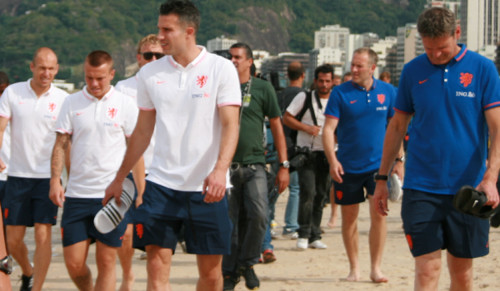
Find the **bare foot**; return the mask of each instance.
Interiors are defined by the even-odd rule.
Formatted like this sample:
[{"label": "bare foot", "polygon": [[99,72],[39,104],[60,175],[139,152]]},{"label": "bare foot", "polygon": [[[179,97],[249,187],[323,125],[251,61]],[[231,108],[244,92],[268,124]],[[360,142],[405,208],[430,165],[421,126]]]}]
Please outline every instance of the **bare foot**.
[{"label": "bare foot", "polygon": [[387,283],[389,278],[385,277],[381,272],[377,274],[373,273],[370,276],[372,282],[377,283]]},{"label": "bare foot", "polygon": [[135,279],[133,275],[128,275],[130,276],[126,279],[123,279],[122,283],[119,289],[119,291],[131,291],[133,290],[132,286],[133,288],[134,279]]},{"label": "bare foot", "polygon": [[358,271],[351,270],[348,276],[346,277],[346,281],[353,282],[359,281],[360,280],[360,276]]}]

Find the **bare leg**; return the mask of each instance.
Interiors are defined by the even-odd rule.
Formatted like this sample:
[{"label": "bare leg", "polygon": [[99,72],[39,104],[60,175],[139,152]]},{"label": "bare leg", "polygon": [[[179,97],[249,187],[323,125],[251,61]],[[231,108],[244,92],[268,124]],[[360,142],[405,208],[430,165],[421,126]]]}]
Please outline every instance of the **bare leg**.
[{"label": "bare leg", "polygon": [[6,230],[7,242],[9,251],[12,256],[20,266],[22,270],[22,274],[26,276],[33,276],[33,269],[29,260],[28,255],[28,250],[26,245],[24,242],[24,237],[26,229],[26,226],[11,225],[7,225]]},{"label": "bare leg", "polygon": [[117,247],[112,247],[105,244],[97,240],[96,247],[96,254],[97,270],[98,272],[95,285],[95,290],[114,291],[116,287],[116,267]]},{"label": "bare leg", "polygon": [[336,226],[337,214],[337,204],[335,203],[334,190],[334,186],[332,182],[332,187],[331,185],[329,196],[330,196],[331,214],[329,220],[327,224],[328,228],[333,228]]},{"label": "bare leg", "polygon": [[134,250],[132,246],[133,230],[133,224],[128,224],[122,242],[122,247],[118,248],[118,254],[120,262],[122,269],[122,281],[119,291],[131,291],[133,286],[134,280],[134,275],[132,269],[132,261],[134,253]]},{"label": "bare leg", "polygon": [[69,274],[71,278],[79,290],[86,291],[90,291],[94,290],[93,285],[93,281],[91,272],[89,268],[86,263],[86,259],[88,254],[88,249],[90,244],[90,240],[86,240],[63,248],[64,257],[66,266]]},{"label": "bare leg", "polygon": [[51,242],[51,235],[52,225],[50,224],[35,223],[35,237],[36,247],[34,255],[34,268],[33,285],[32,290],[35,291],[42,290],[43,284],[47,274],[51,260],[52,253]]},{"label": "bare leg", "polygon": [[197,284],[197,291],[217,291],[222,290],[223,286],[222,267],[222,255],[197,255],[197,259],[199,274],[200,277]]},{"label": "bare leg", "polygon": [[447,257],[448,267],[450,275],[450,279],[451,283],[450,287],[450,291],[471,291],[473,286],[473,260],[468,258],[458,258],[448,253]]},{"label": "bare leg", "polygon": [[420,256],[415,258],[415,283],[414,290],[417,291],[433,290],[437,290],[441,267],[441,250],[437,250],[437,251]]},{"label": "bare leg", "polygon": [[342,235],[347,255],[349,260],[350,266],[350,272],[346,279],[348,281],[358,281],[360,278],[360,274],[358,262],[358,250],[359,238],[357,224],[357,219],[359,212],[359,204],[352,205],[341,205],[342,221]]},{"label": "bare leg", "polygon": [[369,241],[371,261],[371,270],[370,277],[373,282],[377,283],[381,283],[388,282],[388,278],[384,276],[381,270],[381,266],[383,253],[384,249],[387,230],[386,220],[385,216],[380,215],[376,212],[374,202],[369,195],[369,202],[371,222],[369,234]]},{"label": "bare leg", "polygon": [[[3,214],[0,210],[0,259],[2,259],[8,255],[6,247],[6,243],[4,234],[3,215]],[[9,275],[6,274],[2,272],[0,272],[0,286],[2,286],[2,290],[9,291],[13,290],[12,289]],[[0,204],[0,208],[1,210],[1,206]]]},{"label": "bare leg", "polygon": [[162,290],[171,291],[171,288],[169,280],[170,272],[171,260],[173,253],[172,249],[161,248],[161,247],[154,245],[146,246],[147,257],[147,266],[148,276],[147,291],[157,291]]}]

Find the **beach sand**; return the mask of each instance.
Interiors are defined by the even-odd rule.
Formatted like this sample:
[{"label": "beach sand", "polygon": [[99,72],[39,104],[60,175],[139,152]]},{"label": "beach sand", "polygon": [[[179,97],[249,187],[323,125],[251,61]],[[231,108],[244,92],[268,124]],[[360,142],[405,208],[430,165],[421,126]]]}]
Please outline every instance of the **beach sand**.
[{"label": "beach sand", "polygon": [[[325,233],[322,240],[329,246],[326,250],[309,249],[304,251],[297,251],[295,247],[297,241],[283,238],[273,240],[277,261],[270,264],[260,264],[255,266],[255,270],[261,282],[260,290],[293,291],[326,290],[413,290],[414,263],[403,234],[400,216],[400,203],[390,203],[390,213],[387,219],[388,231],[382,267],[384,273],[389,279],[389,283],[374,284],[369,280],[370,265],[368,243],[369,217],[368,202],[361,204],[358,227],[360,234],[359,258],[361,269],[361,282],[347,282],[343,279],[348,275],[349,266],[342,240],[339,219],[335,228],[329,229],[326,224],[330,215],[330,207],[325,208],[322,223]],[[474,290],[500,290],[499,272],[495,271],[500,263],[500,229],[492,229],[490,235],[490,255],[476,259],[474,265]],[[43,290],[71,291],[76,289],[65,268],[61,244],[59,223],[53,230],[53,258]],[[172,263],[171,276],[172,291],[194,290],[198,275],[195,255],[186,254],[178,247]],[[140,251],[136,250],[133,267],[136,278],[133,290],[145,290],[147,281],[146,261],[139,260]],[[279,199],[276,206],[277,231],[281,234],[287,197],[286,191]],[[439,283],[439,290],[449,290],[449,277],[446,265],[446,253],[443,251],[441,276]],[[95,246],[91,246],[88,261],[95,280],[96,275]],[[16,267],[11,277],[14,291],[20,288],[20,268]],[[31,228],[25,235],[31,257],[34,250],[33,232]],[[243,278],[234,290],[247,290]],[[121,281],[121,269],[117,264],[117,290]]]}]

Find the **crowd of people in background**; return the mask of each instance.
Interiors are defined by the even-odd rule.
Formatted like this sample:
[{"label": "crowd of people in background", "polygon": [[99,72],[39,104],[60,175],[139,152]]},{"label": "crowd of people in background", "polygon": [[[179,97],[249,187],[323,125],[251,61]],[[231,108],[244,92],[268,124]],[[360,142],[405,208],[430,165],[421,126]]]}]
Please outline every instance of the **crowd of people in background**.
[{"label": "crowd of people in background", "polygon": [[[79,290],[116,290],[116,259],[120,260],[122,272],[121,291],[133,290],[134,276],[132,271],[134,248],[145,251],[140,257],[147,260],[147,290],[169,290],[172,257],[180,241],[185,252],[196,254],[199,275],[196,290],[233,290],[243,277],[248,290],[257,290],[262,286],[253,266],[278,261],[271,242],[278,230],[273,227],[274,207],[280,193],[289,190],[281,236],[295,241],[296,250],[326,249],[321,223],[326,205],[330,205],[329,228],[337,227],[338,208],[340,212],[342,237],[349,264],[346,281],[360,281],[358,219],[360,204],[368,199],[370,218],[369,244],[371,264],[370,279],[375,283],[389,282],[381,269],[386,236],[388,177],[395,173],[404,183],[402,214],[407,241],[415,262],[415,290],[436,290],[441,267],[441,248],[447,251],[451,290],[472,290],[472,259],[488,254],[489,221],[458,212],[452,205],[453,196],[462,185],[472,185],[487,195],[486,205],[499,205],[497,182],[500,165],[500,82],[494,64],[458,43],[461,31],[452,12],[443,8],[426,8],[417,21],[425,52],[405,66],[398,89],[392,85],[388,71],[375,78],[377,54],[369,48],[359,48],[353,53],[351,71],[338,76],[330,64],[317,66],[310,89],[304,89],[305,71],[300,61],[288,64],[288,87],[276,91],[269,82],[255,75],[251,45],[237,42],[229,50],[229,59],[211,53],[195,42],[201,16],[193,2],[172,0],[160,5],[157,35],[148,35],[138,42],[136,58],[140,70],[133,76],[112,86],[115,73],[113,59],[107,51],[91,51],[84,60],[85,87],[72,95],[52,85],[59,68],[56,52],[46,46],[37,49],[30,64],[32,79],[10,85],[7,75],[0,71],[0,199],[2,210],[0,241],[0,284],[3,290],[11,290],[8,274],[10,255],[22,270],[21,290],[41,290],[50,267],[52,244],[51,230],[62,207],[61,231],[64,259],[69,276]],[[110,233],[101,233],[94,223],[94,216],[113,199],[120,205],[124,179],[133,179],[136,191],[133,206]],[[95,242],[97,273],[95,281],[87,263],[88,247]],[[34,227],[35,251],[31,260],[24,240],[27,227]],[[402,145],[408,133],[411,137],[407,149]],[[469,99],[456,92],[468,92]]]}]

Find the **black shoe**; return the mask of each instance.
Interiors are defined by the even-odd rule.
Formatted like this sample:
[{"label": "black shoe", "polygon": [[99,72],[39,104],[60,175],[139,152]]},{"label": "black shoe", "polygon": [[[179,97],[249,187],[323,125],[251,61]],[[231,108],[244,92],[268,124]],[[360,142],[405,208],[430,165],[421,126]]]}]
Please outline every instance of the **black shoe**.
[{"label": "black shoe", "polygon": [[21,291],[31,291],[33,283],[33,276],[29,276],[22,275],[21,279],[22,283],[20,290]]},{"label": "black shoe", "polygon": [[224,280],[223,291],[233,291],[235,287],[239,282],[240,280],[240,276],[232,275],[224,275]]},{"label": "black shoe", "polygon": [[246,287],[250,290],[258,290],[260,286],[260,282],[257,276],[254,271],[253,266],[247,266],[249,267],[242,268],[242,274],[245,279],[245,283]]}]

